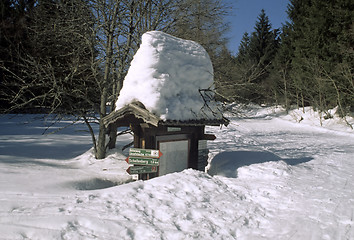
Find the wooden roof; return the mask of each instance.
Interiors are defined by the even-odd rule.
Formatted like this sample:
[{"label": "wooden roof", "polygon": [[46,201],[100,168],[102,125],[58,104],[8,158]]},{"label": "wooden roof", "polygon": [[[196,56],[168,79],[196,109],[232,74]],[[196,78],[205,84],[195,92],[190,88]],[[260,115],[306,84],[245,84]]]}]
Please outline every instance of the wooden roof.
[{"label": "wooden roof", "polygon": [[106,116],[102,119],[105,126],[108,127],[108,125],[115,123],[119,126],[129,126],[129,124],[134,124],[145,123],[150,124],[156,127],[160,124],[161,125],[176,126],[201,126],[205,125],[216,126],[223,125],[227,126],[229,124],[229,120],[224,117],[221,119],[210,119],[190,120],[186,121],[172,120],[163,120],[158,117],[146,109],[142,103],[138,102],[134,102],[127,105],[122,108],[112,112]]}]

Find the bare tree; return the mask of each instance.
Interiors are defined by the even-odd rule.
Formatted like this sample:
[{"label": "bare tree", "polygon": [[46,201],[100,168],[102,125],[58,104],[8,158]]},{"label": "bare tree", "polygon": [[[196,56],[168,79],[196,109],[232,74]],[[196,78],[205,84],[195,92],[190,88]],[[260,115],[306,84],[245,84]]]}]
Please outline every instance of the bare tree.
[{"label": "bare tree", "polygon": [[[173,1],[169,0],[167,1],[128,1],[124,3],[123,10],[125,8],[124,17],[119,24],[119,29],[117,29],[117,33],[114,39],[113,49],[114,55],[112,73],[112,92],[109,99],[110,106],[112,112],[115,108],[115,103],[118,98],[120,90],[122,87],[124,78],[128,69],[133,56],[140,44],[140,39],[143,33],[147,31],[156,30],[168,31],[174,23],[173,19],[171,17],[172,10],[173,12],[178,1]],[[110,139],[108,145],[109,148],[114,148],[116,140],[117,130],[115,126],[111,125],[109,131]]]},{"label": "bare tree", "polygon": [[[135,0],[125,1],[111,0],[107,1],[103,0],[92,1],[92,8],[97,19],[95,31],[100,41],[100,63],[103,67],[103,78],[100,84],[101,88],[101,95],[99,114],[101,119],[107,114],[106,109],[108,102],[111,107],[111,112],[115,107],[115,102],[119,96],[119,92],[123,84],[123,80],[125,76],[134,53],[138,48],[140,44],[141,35],[147,31],[154,30],[169,30],[175,21],[171,17],[171,11],[175,11],[178,1],[166,0],[162,1],[142,0]],[[112,126],[108,130],[100,120],[99,126],[99,133],[97,141],[97,147],[96,158],[104,158],[107,147],[113,148],[115,144],[117,131],[116,127]],[[105,136],[109,131],[110,140],[106,145]]]},{"label": "bare tree", "polygon": [[[108,112],[108,106],[113,110],[131,60],[140,43],[141,35],[147,31],[154,30],[160,30],[171,33],[176,31],[177,24],[182,22],[185,16],[182,12],[181,4],[190,0],[132,0],[122,1],[118,0],[64,1],[58,0],[56,1],[38,1],[34,6],[34,12],[27,27],[31,41],[31,48],[13,54],[20,60],[16,64],[20,71],[14,72],[1,63],[1,68],[12,79],[7,86],[13,108],[36,107],[48,109],[47,113],[56,113],[71,114],[83,119],[89,128],[92,137],[96,158],[100,159],[105,157],[107,148],[114,147],[117,130],[114,126],[107,130],[101,120]],[[99,132],[96,136],[92,126],[93,122],[99,125]],[[106,141],[107,132],[111,138],[107,145]]]},{"label": "bare tree", "polygon": [[92,24],[92,17],[87,10],[87,6],[76,1],[69,1],[65,3],[44,2],[35,6],[26,16],[24,32],[26,36],[26,43],[18,42],[11,42],[9,49],[10,58],[2,60],[0,67],[3,73],[2,94],[12,105],[7,111],[26,108],[44,110],[48,113],[81,114],[89,109],[95,108],[97,102],[93,97],[96,92],[91,86],[95,81],[96,77],[95,72],[91,71],[92,63],[96,56],[94,45],[95,45],[91,30]]}]

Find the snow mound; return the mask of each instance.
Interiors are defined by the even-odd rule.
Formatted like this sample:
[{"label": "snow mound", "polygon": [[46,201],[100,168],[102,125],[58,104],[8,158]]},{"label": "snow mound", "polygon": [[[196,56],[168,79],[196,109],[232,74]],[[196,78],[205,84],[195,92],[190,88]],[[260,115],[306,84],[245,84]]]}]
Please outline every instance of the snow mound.
[{"label": "snow mound", "polygon": [[241,179],[260,179],[264,180],[275,179],[284,177],[288,176],[292,172],[291,168],[288,164],[283,161],[270,161],[272,162],[268,162],[250,165],[251,166],[243,167],[238,169],[238,177]]},{"label": "snow mound", "polygon": [[347,116],[344,118],[339,117],[337,113],[338,111],[338,107],[331,109],[324,113],[324,112],[315,111],[312,107],[306,107],[302,109],[294,109],[289,112],[289,114],[283,116],[282,119],[291,121],[314,127],[320,127],[324,129],[331,130],[344,133],[353,133],[354,119],[352,116]]},{"label": "snow mound", "polygon": [[[134,236],[138,239],[234,239],[238,235],[237,231],[241,229],[246,229],[252,225],[255,229],[260,222],[264,221],[264,217],[259,213],[265,211],[258,205],[255,206],[243,201],[247,197],[237,189],[231,187],[218,178],[214,178],[203,172],[187,169],[181,172],[168,174],[148,181],[139,181],[121,186],[118,188],[112,188],[111,191],[102,193],[94,200],[101,203],[111,202],[110,206],[112,212],[119,213],[116,218],[127,219],[130,221],[120,221],[120,227],[127,228],[130,235],[121,235],[119,239],[135,239]],[[84,203],[89,207],[93,202]],[[249,206],[245,212],[242,207]],[[100,208],[107,208],[102,203]],[[122,229],[121,233],[125,233]]]},{"label": "snow mound", "polygon": [[338,106],[325,112],[321,112],[316,110],[312,107],[296,108],[295,106],[287,112],[285,108],[281,106],[262,106],[254,104],[249,104],[245,105],[237,103],[233,103],[226,106],[226,111],[225,116],[231,119],[264,119],[269,120],[276,118],[288,121],[299,124],[299,126],[305,126],[316,127],[325,131],[335,131],[339,134],[353,133],[354,121],[354,117],[349,114],[343,118],[338,115]]},{"label": "snow mound", "polygon": [[231,177],[236,178],[237,176],[237,172],[239,168],[253,164],[263,163],[267,161],[278,161],[281,159],[274,154],[270,152],[264,151],[225,151],[219,153],[215,155],[208,167],[208,173],[212,175],[219,175],[227,177]]},{"label": "snow mound", "polygon": [[106,158],[101,160],[95,159],[93,147],[84,153],[68,162],[71,162],[72,166],[78,169],[85,169],[85,172],[90,173],[90,178],[87,178],[71,181],[65,184],[65,185],[78,190],[89,190],[109,188],[110,187],[127,183],[133,181],[132,176],[127,173],[126,170],[130,165],[125,161],[126,157],[121,151],[117,149],[113,149],[108,152]]},{"label": "snow mound", "polygon": [[205,97],[205,92],[199,90],[210,89],[213,84],[213,69],[211,61],[205,49],[197,43],[189,40],[180,39],[159,31],[153,31],[144,33],[142,37],[142,42],[132,61],[119,97],[116,103],[117,110],[134,101],[141,101],[149,111],[155,114],[164,120],[216,119],[213,114],[209,109],[203,109],[205,103],[201,94],[206,98],[212,98],[213,96],[209,91]]}]

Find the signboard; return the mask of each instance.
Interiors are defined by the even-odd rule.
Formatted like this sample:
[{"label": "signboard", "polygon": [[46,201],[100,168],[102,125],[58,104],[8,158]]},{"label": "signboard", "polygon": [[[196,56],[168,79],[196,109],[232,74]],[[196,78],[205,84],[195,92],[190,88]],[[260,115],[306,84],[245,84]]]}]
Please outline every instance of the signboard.
[{"label": "signboard", "polygon": [[159,164],[159,159],[154,158],[138,157],[133,157],[129,156],[126,160],[126,162],[130,164],[145,165],[149,165],[158,166]]},{"label": "signboard", "polygon": [[130,166],[127,170],[128,173],[131,174],[138,174],[149,173],[153,173],[157,172],[157,166]]},{"label": "signboard", "polygon": [[130,164],[134,164],[134,166],[130,166],[127,170],[128,173],[132,175],[137,174],[156,173],[159,165],[159,159],[162,155],[162,153],[158,150],[150,149],[130,148],[129,152],[129,156],[126,160],[126,162]]},{"label": "signboard", "polygon": [[148,149],[130,148],[129,152],[129,156],[140,157],[160,158],[162,155],[162,153],[158,150]]},{"label": "signboard", "polygon": [[182,128],[178,127],[167,127],[167,131],[170,132],[176,132],[181,131]]}]

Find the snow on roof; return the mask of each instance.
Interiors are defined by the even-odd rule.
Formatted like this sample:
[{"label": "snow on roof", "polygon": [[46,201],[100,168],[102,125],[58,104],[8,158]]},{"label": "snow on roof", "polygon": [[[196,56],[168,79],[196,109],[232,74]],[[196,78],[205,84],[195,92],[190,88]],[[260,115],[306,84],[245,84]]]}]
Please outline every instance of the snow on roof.
[{"label": "snow on roof", "polygon": [[[217,112],[217,114],[206,106],[202,96],[203,92],[198,90],[209,89],[213,86],[213,69],[211,61],[207,52],[201,45],[195,42],[178,38],[159,31],[152,31],[144,33],[142,37],[142,42],[132,61],[116,104],[117,110],[134,101],[139,101],[144,104],[146,108],[157,116],[164,120],[182,120],[211,119],[222,118],[221,112]],[[216,104],[212,102],[208,104],[215,110]],[[209,97],[213,97],[212,93],[208,92]]]}]

